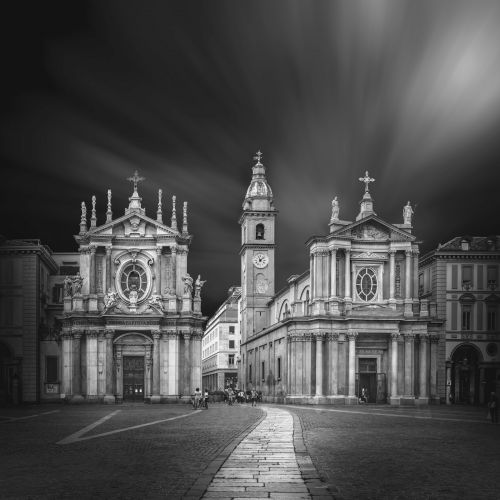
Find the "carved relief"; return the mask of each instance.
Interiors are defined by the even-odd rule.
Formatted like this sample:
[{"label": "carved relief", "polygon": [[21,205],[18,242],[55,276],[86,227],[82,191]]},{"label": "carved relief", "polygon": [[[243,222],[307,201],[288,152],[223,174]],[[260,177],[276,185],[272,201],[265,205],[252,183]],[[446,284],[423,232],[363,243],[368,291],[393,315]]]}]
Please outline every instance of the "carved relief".
[{"label": "carved relief", "polygon": [[256,277],[256,282],[255,286],[256,288],[256,292],[259,294],[264,294],[268,292],[269,286],[268,280],[265,278],[263,274],[258,274]]},{"label": "carved relief", "polygon": [[388,233],[373,225],[369,224],[364,224],[363,226],[359,226],[352,229],[352,235],[357,239],[386,239],[389,237]]}]

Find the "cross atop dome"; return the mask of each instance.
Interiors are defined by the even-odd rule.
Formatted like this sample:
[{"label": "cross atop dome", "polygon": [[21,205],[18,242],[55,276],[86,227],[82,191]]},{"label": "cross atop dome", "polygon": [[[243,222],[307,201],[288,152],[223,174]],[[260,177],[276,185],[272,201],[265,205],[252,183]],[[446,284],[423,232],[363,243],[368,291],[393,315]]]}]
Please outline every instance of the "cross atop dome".
[{"label": "cross atop dome", "polygon": [[263,155],[259,149],[258,151],[254,157],[252,158],[257,161],[257,165],[261,165],[261,159]]},{"label": "cross atop dome", "polygon": [[375,179],[370,177],[367,170],[366,172],[365,170],[365,175],[364,177],[360,177],[359,180],[360,181],[365,183],[365,192],[369,192],[369,183],[374,182],[375,182]]}]

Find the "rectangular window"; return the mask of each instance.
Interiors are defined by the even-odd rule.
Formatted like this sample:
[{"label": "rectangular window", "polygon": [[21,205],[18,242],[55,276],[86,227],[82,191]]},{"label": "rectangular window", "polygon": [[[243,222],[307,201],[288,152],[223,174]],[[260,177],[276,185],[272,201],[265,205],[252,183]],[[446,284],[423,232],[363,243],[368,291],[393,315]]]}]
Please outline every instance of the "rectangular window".
[{"label": "rectangular window", "polygon": [[229,356],[228,354],[228,362],[229,366],[234,366],[235,364],[235,356],[234,354],[230,354]]},{"label": "rectangular window", "polygon": [[249,376],[249,383],[252,383],[252,364],[249,364],[248,372]]},{"label": "rectangular window", "polygon": [[281,378],[281,357],[278,357],[277,360],[277,379],[280,380]]},{"label": "rectangular window", "polygon": [[235,341],[233,340],[229,340],[229,347],[230,349],[234,349],[235,347]]},{"label": "rectangular window", "polygon": [[359,361],[359,372],[376,372],[377,370],[377,360],[373,358],[360,358]]},{"label": "rectangular window", "polygon": [[452,302],[451,305],[451,330],[457,330],[458,328],[458,303],[456,302]]},{"label": "rectangular window", "polygon": [[463,265],[462,268],[462,288],[465,290],[470,290],[472,287],[472,281],[473,269],[471,265]]},{"label": "rectangular window", "polygon": [[46,356],[46,383],[58,383],[58,356]]},{"label": "rectangular window", "polygon": [[498,282],[497,281],[498,271],[498,267],[496,266],[488,266],[487,271],[487,285],[490,290],[495,290],[497,287]]},{"label": "rectangular window", "polygon": [[487,314],[487,329],[491,331],[496,330],[496,310],[492,308],[489,308]]},{"label": "rectangular window", "polygon": [[484,267],[483,265],[478,265],[477,268],[477,288],[481,291],[484,287],[483,281]]},{"label": "rectangular window", "polygon": [[483,302],[479,301],[475,303],[476,311],[475,309],[476,325],[476,329],[479,330],[483,330],[483,326],[484,308]]},{"label": "rectangular window", "polygon": [[235,326],[229,326],[229,332],[230,334],[234,334],[235,332]]},{"label": "rectangular window", "polygon": [[451,268],[451,288],[453,289],[457,289],[458,287],[458,266],[456,265],[452,265]]},{"label": "rectangular window", "polygon": [[53,286],[52,301],[54,303],[62,303],[63,299],[63,285],[61,284],[57,284]]},{"label": "rectangular window", "polygon": [[263,360],[261,363],[261,378],[264,383],[265,380],[265,363]]},{"label": "rectangular window", "polygon": [[471,306],[469,305],[466,305],[462,306],[462,330],[471,330]]}]

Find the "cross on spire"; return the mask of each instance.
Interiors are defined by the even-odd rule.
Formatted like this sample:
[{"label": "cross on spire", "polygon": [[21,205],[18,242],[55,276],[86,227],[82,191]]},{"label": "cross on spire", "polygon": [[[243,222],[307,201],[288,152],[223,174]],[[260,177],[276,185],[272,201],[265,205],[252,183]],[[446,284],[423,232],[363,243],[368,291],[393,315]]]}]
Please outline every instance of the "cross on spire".
[{"label": "cross on spire", "polygon": [[260,150],[259,150],[253,158],[255,160],[257,160],[257,164],[259,164],[261,163],[261,159],[263,155]]},{"label": "cross on spire", "polygon": [[365,171],[365,175],[364,177],[360,177],[359,180],[360,181],[365,183],[365,192],[368,192],[369,190],[369,183],[371,182],[375,182],[375,179],[369,177],[368,171]]},{"label": "cross on spire", "polygon": [[127,178],[127,180],[133,182],[134,186],[134,192],[137,191],[137,184],[145,179],[144,177],[140,177],[137,170],[135,170],[134,175],[131,177]]}]

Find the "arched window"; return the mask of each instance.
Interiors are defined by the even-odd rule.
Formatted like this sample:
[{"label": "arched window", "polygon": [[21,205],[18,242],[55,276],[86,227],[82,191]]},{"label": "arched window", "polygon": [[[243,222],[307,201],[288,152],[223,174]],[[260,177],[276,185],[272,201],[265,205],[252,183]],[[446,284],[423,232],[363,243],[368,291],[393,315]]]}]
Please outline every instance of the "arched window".
[{"label": "arched window", "polygon": [[255,238],[261,240],[265,239],[264,238],[264,225],[260,223],[256,225],[256,234]]}]

